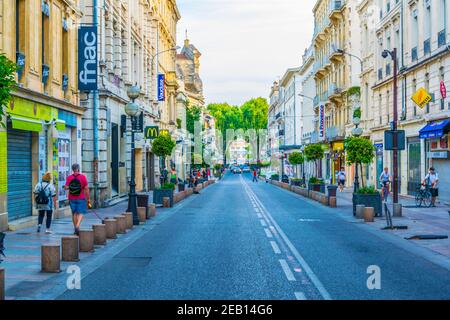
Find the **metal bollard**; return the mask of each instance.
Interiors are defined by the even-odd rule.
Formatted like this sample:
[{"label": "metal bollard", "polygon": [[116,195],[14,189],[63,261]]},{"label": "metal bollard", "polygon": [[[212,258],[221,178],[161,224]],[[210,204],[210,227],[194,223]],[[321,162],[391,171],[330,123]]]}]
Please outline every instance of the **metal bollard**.
[{"label": "metal bollard", "polygon": [[170,198],[168,197],[164,197],[163,200],[163,207],[166,208],[170,208]]},{"label": "metal bollard", "polygon": [[356,205],[356,215],[355,213],[356,218],[361,219],[365,218],[364,217],[364,213],[365,205]]},{"label": "metal bollard", "polygon": [[131,212],[128,212],[124,214],[126,222],[126,229],[129,230],[133,228],[133,216]]},{"label": "metal bollard", "polygon": [[46,245],[42,245],[41,250],[41,272],[46,273],[57,273],[61,272],[60,265],[61,256],[60,253],[60,245],[54,244],[50,244]]},{"label": "metal bollard", "polygon": [[5,300],[5,270],[2,268],[0,268],[0,301]]},{"label": "metal bollard", "polygon": [[125,216],[121,215],[120,215],[113,218],[117,220],[117,233],[120,234],[125,234],[126,232],[126,220]]},{"label": "metal bollard", "polygon": [[78,262],[79,260],[79,237],[77,236],[66,236],[61,239],[62,255],[62,261],[69,262]]},{"label": "metal bollard", "polygon": [[98,245],[101,246],[106,245],[107,242],[106,237],[106,227],[104,224],[100,224],[98,225],[93,225],[94,235],[94,245]]},{"label": "metal bollard", "polygon": [[364,220],[366,223],[370,223],[374,222],[375,212],[374,208],[372,207],[366,207],[364,210],[363,217],[364,215]]},{"label": "metal bollard", "polygon": [[137,210],[138,218],[140,223],[145,223],[146,221],[146,208],[144,207],[138,207]]},{"label": "metal bollard", "polygon": [[109,239],[116,239],[117,237],[117,220],[113,219],[107,219],[103,222],[105,222],[106,230],[106,238]]},{"label": "metal bollard", "polygon": [[80,230],[79,241],[79,248],[80,252],[93,252],[94,250],[94,231],[92,230]]}]

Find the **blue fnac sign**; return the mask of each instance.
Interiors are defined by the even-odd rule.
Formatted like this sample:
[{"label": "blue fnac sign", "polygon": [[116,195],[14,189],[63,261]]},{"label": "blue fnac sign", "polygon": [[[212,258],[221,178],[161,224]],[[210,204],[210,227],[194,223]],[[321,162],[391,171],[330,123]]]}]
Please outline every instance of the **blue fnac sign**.
[{"label": "blue fnac sign", "polygon": [[158,101],[165,101],[165,75],[163,74],[158,74]]},{"label": "blue fnac sign", "polygon": [[98,44],[97,28],[94,26],[83,26],[79,28],[78,35],[78,87],[80,91],[93,91],[97,90],[97,86]]}]

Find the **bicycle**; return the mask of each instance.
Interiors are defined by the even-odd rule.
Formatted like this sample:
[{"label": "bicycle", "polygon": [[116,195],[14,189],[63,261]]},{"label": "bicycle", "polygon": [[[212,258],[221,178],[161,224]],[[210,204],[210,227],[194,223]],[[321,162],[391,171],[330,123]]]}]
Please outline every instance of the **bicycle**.
[{"label": "bicycle", "polygon": [[429,187],[427,186],[422,185],[417,188],[415,199],[416,207],[421,208],[419,207],[423,207],[430,208],[432,205],[432,195]]},{"label": "bicycle", "polygon": [[382,182],[381,184],[382,188],[381,193],[382,197],[382,201],[386,203],[387,203],[390,192],[390,182]]}]

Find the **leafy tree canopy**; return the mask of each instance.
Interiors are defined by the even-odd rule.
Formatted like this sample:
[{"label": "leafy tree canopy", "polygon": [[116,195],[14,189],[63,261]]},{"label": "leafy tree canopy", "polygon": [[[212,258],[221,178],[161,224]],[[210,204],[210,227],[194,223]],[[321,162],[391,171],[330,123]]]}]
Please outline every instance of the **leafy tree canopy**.
[{"label": "leafy tree canopy", "polygon": [[294,153],[290,154],[288,159],[291,164],[294,165],[298,165],[303,164],[305,159],[304,158],[303,154],[299,152],[292,152]]},{"label": "leafy tree canopy", "polygon": [[160,136],[153,140],[152,147],[152,151],[155,155],[159,157],[164,157],[169,156],[173,153],[172,152],[176,145],[176,143],[172,138],[169,133],[162,132]]},{"label": "leafy tree canopy", "polygon": [[376,149],[373,145],[370,140],[362,137],[351,137],[346,140],[346,146],[347,160],[349,164],[371,164],[375,156]]},{"label": "leafy tree canopy", "polygon": [[1,123],[4,115],[3,107],[8,106],[11,96],[10,92],[16,84],[15,79],[15,73],[17,70],[17,65],[6,57],[4,54],[0,54],[0,121]]},{"label": "leafy tree canopy", "polygon": [[321,144],[311,144],[305,147],[305,157],[307,161],[315,161],[320,160],[324,158],[324,152],[323,148]]}]

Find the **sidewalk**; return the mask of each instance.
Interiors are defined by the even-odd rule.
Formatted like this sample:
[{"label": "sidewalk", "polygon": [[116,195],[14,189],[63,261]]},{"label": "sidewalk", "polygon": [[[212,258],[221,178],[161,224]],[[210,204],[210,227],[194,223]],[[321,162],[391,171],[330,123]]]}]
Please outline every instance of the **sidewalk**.
[{"label": "sidewalk", "polygon": [[[418,235],[443,235],[450,236],[450,215],[449,217],[450,206],[441,203],[435,208],[416,208],[413,199],[405,197],[400,197],[400,202],[403,206],[403,217],[399,218],[392,217],[394,226],[407,226],[408,230],[387,231],[403,239]],[[450,258],[450,239],[442,240],[414,240],[414,243]],[[343,192],[337,192],[337,196],[338,208],[342,209],[346,213],[353,216],[352,194],[352,190],[347,190]],[[371,224],[374,228],[381,229],[387,226],[385,217],[382,218],[375,218],[375,223]],[[392,212],[392,198],[388,205]]]}]

